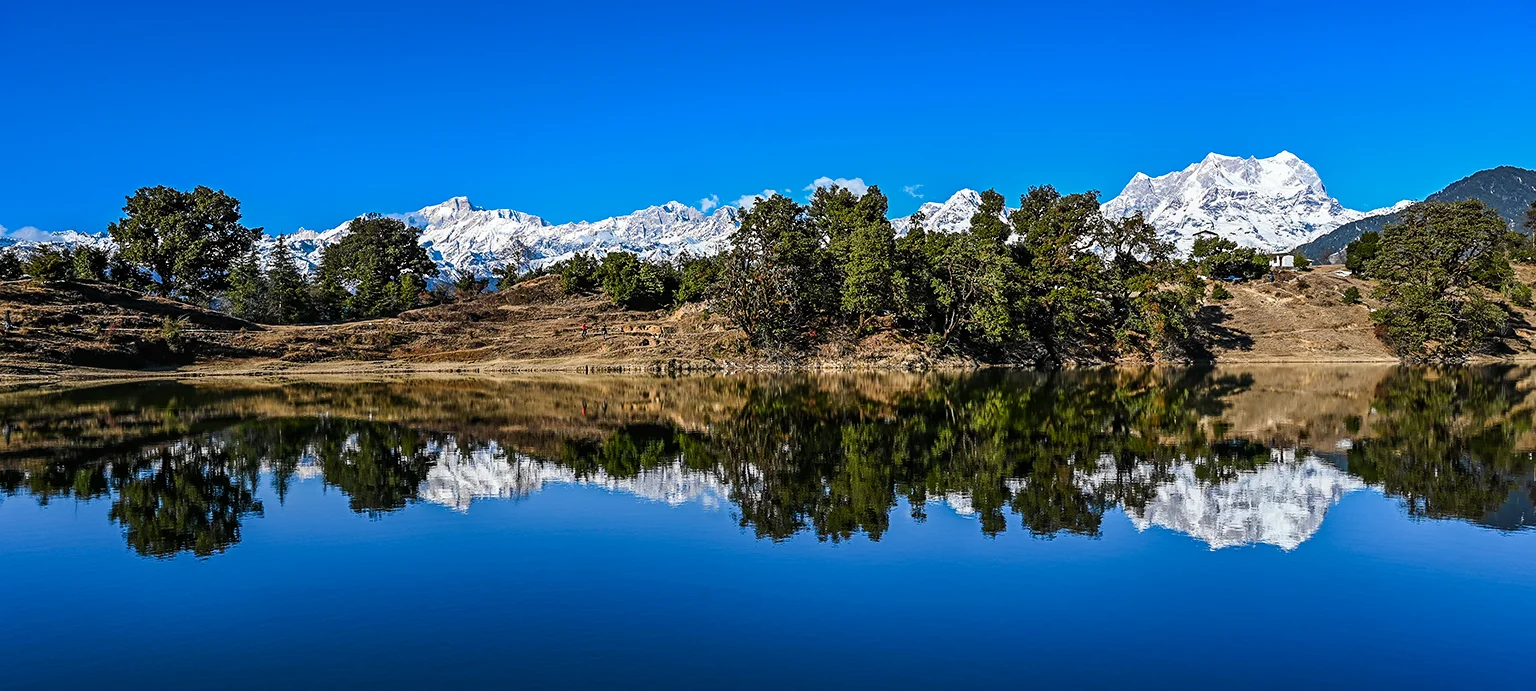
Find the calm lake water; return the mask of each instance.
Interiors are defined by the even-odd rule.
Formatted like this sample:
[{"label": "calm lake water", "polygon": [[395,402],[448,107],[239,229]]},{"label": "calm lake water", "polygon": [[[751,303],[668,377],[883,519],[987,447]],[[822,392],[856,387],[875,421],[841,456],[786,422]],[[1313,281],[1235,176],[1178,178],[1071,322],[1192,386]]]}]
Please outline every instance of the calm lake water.
[{"label": "calm lake water", "polygon": [[1470,369],[1308,368],[983,373],[970,376],[438,379],[380,382],[162,382],[0,393],[0,577],[9,594],[0,621],[0,688],[633,687],[855,688],[990,683],[1011,687],[1255,687],[1530,688],[1536,635],[1536,372],[1511,366]]}]

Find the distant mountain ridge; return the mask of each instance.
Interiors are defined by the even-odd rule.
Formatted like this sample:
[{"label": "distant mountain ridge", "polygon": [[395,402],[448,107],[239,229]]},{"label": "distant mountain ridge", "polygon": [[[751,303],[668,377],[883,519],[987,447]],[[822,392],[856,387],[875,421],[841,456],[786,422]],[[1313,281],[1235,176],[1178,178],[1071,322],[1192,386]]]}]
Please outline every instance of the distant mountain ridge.
[{"label": "distant mountain ridge", "polygon": [[[1474,173],[1425,198],[1428,202],[1452,202],[1478,198],[1504,218],[1512,230],[1520,230],[1527,210],[1536,198],[1536,171],[1509,166],[1502,166]],[[1298,248],[1305,256],[1315,261],[1328,261],[1365,232],[1380,232],[1386,225],[1399,221],[1399,213],[1406,205],[1388,214],[1358,220],[1344,225]]]},{"label": "distant mountain ridge", "polygon": [[[1106,217],[1117,218],[1140,212],[1180,251],[1188,251],[1196,233],[1209,229],[1241,245],[1282,252],[1299,246],[1313,259],[1324,259],[1365,230],[1380,228],[1411,201],[1371,212],[1351,211],[1329,196],[1315,170],[1295,155],[1283,152],[1267,159],[1242,158],[1212,154],[1182,170],[1154,177],[1137,172],[1121,193],[1101,206]],[[515,246],[527,247],[531,266],[544,266],[581,253],[632,252],[648,258],[667,259],[683,254],[712,255],[727,248],[731,234],[739,227],[741,210],[729,204],[707,211],[675,201],[600,220],[555,224],[523,211],[479,208],[462,195],[415,211],[388,215],[423,229],[421,241],[446,277],[456,270],[469,270],[483,275],[510,262]],[[1508,220],[1517,225],[1536,190],[1536,172],[1507,166],[1477,173],[1429,197],[1432,201],[1477,197],[1494,206]],[[943,201],[920,205],[928,231],[965,232],[981,203],[981,193],[964,188]],[[280,238],[307,270],[318,266],[323,248],[347,234],[351,221],[326,230],[302,229]],[[25,250],[43,244],[112,246],[105,233],[45,232],[26,229],[13,233],[0,232],[0,247],[15,246]],[[258,242],[259,252],[270,253],[280,239],[264,235]],[[899,235],[911,228],[911,217],[896,217],[891,222]]]}]

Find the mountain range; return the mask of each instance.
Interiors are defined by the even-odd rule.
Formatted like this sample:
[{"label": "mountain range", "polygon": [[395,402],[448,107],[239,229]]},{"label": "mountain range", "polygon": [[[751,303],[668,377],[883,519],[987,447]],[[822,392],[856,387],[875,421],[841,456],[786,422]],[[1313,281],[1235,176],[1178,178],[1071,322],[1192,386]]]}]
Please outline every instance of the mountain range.
[{"label": "mountain range", "polygon": [[[1435,202],[1448,202],[1476,199],[1482,201],[1504,218],[1511,230],[1519,230],[1524,222],[1527,211],[1536,199],[1536,171],[1508,166],[1501,166],[1468,176],[1427,197],[1424,201]],[[1394,208],[1391,213],[1375,215],[1345,224],[1301,246],[1297,249],[1313,261],[1331,261],[1349,244],[1366,232],[1379,232],[1388,224],[1398,221],[1400,208]]]},{"label": "mountain range", "polygon": [[[1350,210],[1328,194],[1316,170],[1291,153],[1283,151],[1269,158],[1243,158],[1213,154],[1181,170],[1154,177],[1137,172],[1119,194],[1101,205],[1106,217],[1117,218],[1140,212],[1180,251],[1187,251],[1198,233],[1209,231],[1243,245],[1277,253],[1300,247],[1316,260],[1324,258],[1367,229],[1379,228],[1412,201],[1373,211]],[[389,215],[422,229],[421,242],[445,274],[466,269],[483,275],[509,262],[519,244],[528,250],[532,267],[547,265],[580,253],[633,252],[649,258],[672,258],[684,253],[709,256],[727,247],[731,233],[738,227],[742,210],[729,204],[708,211],[675,201],[600,220],[556,224],[518,210],[480,208],[461,196],[413,211]],[[1430,200],[1476,197],[1490,203],[1508,219],[1523,218],[1524,209],[1536,195],[1536,171],[1503,167],[1475,174],[1431,196]],[[918,209],[926,216],[925,227],[932,231],[959,232],[967,229],[982,200],[979,192],[964,188],[942,202],[926,202]],[[325,230],[300,229],[282,237],[264,236],[257,245],[265,255],[282,241],[308,269],[318,266],[323,248],[347,234],[351,221]],[[0,229],[0,245],[24,249],[46,243],[110,245],[107,235],[65,231],[51,234],[30,229],[9,234]],[[911,228],[910,216],[891,219],[899,235]]]}]

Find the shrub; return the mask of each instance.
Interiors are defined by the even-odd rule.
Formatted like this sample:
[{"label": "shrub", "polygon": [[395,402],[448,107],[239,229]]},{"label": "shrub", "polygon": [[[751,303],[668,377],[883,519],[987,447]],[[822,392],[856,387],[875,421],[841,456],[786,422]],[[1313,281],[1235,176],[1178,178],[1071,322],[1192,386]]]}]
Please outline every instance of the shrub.
[{"label": "shrub", "polygon": [[1517,281],[1512,280],[1506,287],[1505,293],[1513,304],[1520,307],[1527,308],[1531,307],[1533,303],[1533,292],[1530,285]]},{"label": "shrub", "polygon": [[1211,289],[1210,296],[1212,300],[1223,301],[1230,299],[1232,294],[1223,283],[1216,282]]},{"label": "shrub", "polygon": [[1361,293],[1358,287],[1352,285],[1343,290],[1342,299],[1345,304],[1351,305],[1360,304],[1362,299]]}]

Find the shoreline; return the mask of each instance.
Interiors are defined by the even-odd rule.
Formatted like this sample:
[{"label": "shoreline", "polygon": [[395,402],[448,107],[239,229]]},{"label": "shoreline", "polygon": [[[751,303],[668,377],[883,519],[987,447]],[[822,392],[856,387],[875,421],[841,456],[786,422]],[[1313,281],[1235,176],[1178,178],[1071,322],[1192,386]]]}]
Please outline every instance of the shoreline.
[{"label": "shoreline", "polygon": [[[415,362],[404,360],[347,360],[301,363],[272,360],[218,360],[171,368],[137,369],[113,369],[41,362],[0,361],[0,385],[111,383],[138,381],[239,378],[401,378],[426,377],[501,378],[544,375],[601,375],[642,377],[665,376],[707,376],[749,374],[828,374],[959,373],[990,369],[1048,370],[1017,365],[978,363],[946,363],[914,368],[872,363],[826,361],[795,365],[736,362],[653,362],[584,359],[578,360],[513,360],[474,362]],[[1311,367],[1354,367],[1417,366],[1395,358],[1222,358],[1187,362],[1122,361],[1070,366],[1064,369],[1140,368]],[[1523,354],[1505,358],[1476,358],[1452,367],[1483,366],[1501,364],[1536,364],[1536,357]]]}]

